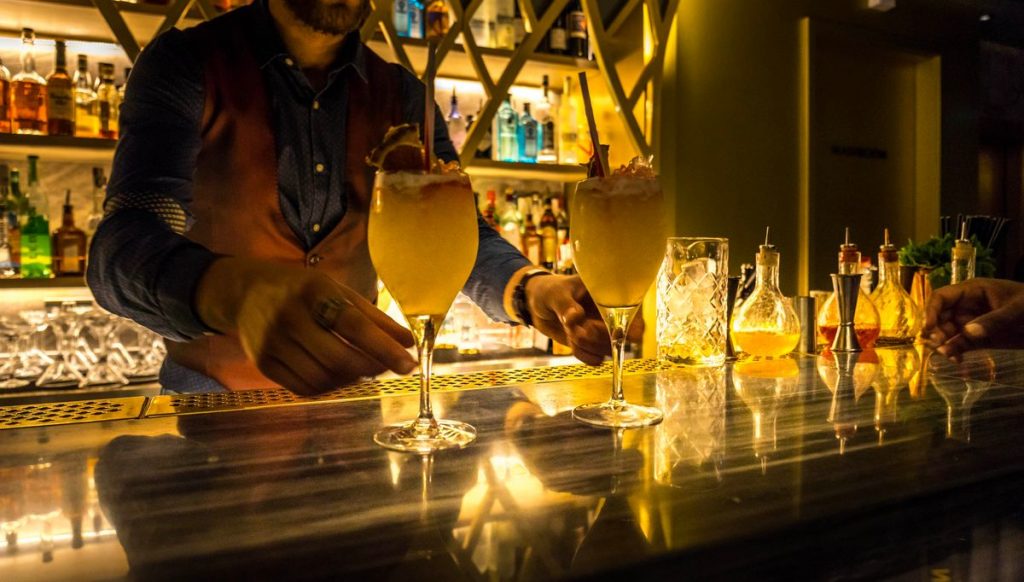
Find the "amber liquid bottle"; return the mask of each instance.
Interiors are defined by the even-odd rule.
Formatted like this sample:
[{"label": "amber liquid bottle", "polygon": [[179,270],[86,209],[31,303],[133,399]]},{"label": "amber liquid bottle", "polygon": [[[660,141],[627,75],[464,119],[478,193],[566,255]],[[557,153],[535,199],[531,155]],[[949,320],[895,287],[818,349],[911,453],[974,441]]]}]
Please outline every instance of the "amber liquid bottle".
[{"label": "amber liquid bottle", "polygon": [[21,134],[45,134],[47,130],[46,89],[46,80],[35,71],[34,51],[35,35],[34,30],[26,28],[22,33],[21,63],[22,67],[20,72],[12,78],[11,98],[13,113],[13,132]]},{"label": "amber liquid bottle", "polygon": [[67,189],[63,213],[62,224],[53,235],[53,269],[55,276],[83,276],[85,271],[87,240],[85,232],[75,226],[73,206],[70,201],[71,191]]},{"label": "amber liquid bottle", "polygon": [[11,133],[11,128],[12,106],[11,99],[11,79],[9,70],[4,65],[2,59],[0,59],[0,133]]},{"label": "amber liquid bottle", "polygon": [[523,253],[530,262],[535,265],[540,265],[542,258],[542,241],[541,237],[538,233],[534,223],[532,214],[526,214],[525,230],[523,236]]},{"label": "amber liquid bottle", "polygon": [[100,138],[115,139],[119,138],[119,126],[120,94],[114,83],[114,66],[109,63],[100,63],[99,67],[100,73],[100,83],[97,89],[97,96],[99,127]]},{"label": "amber liquid bottle", "polygon": [[75,132],[75,106],[74,89],[71,76],[67,73],[66,52],[66,43],[62,40],[56,40],[56,55],[54,69],[47,78],[47,90],[46,97],[48,125],[48,134],[54,136],[73,136]]}]

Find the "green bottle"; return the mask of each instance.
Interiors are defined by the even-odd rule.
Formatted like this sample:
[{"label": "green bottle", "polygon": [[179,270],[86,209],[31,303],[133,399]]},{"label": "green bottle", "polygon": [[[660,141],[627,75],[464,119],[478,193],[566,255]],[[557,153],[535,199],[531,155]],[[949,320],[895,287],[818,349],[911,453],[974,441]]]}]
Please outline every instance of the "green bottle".
[{"label": "green bottle", "polygon": [[28,156],[29,168],[28,191],[26,195],[28,202],[28,216],[22,229],[21,256],[21,272],[23,278],[31,279],[52,278],[52,261],[51,238],[48,216],[48,203],[45,195],[39,187],[37,164],[39,156]]}]

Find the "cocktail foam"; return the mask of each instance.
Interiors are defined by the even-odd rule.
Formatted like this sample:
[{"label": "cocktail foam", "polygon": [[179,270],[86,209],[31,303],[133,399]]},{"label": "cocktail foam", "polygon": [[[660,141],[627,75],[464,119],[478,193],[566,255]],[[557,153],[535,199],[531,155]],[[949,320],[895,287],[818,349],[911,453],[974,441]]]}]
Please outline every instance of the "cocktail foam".
[{"label": "cocktail foam", "polygon": [[616,174],[608,178],[590,178],[579,183],[577,187],[577,192],[584,192],[592,196],[646,196],[660,195],[662,190],[658,181],[652,177],[635,177],[631,175],[622,175]]},{"label": "cocktail foam", "polygon": [[397,172],[378,174],[379,184],[390,189],[404,191],[421,189],[425,187],[450,184],[471,188],[470,176],[460,172],[438,173]]}]

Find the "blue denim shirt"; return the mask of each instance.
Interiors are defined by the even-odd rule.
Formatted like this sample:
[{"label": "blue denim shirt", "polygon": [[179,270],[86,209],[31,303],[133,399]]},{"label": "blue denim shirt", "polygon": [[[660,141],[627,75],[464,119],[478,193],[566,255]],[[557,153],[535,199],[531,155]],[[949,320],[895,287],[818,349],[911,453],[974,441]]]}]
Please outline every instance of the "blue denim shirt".
[{"label": "blue denim shirt", "polygon": [[[192,178],[202,146],[201,125],[204,106],[204,60],[185,32],[173,29],[159,36],[143,51],[133,69],[120,116],[121,139],[116,150],[106,204],[107,214],[91,242],[87,280],[98,302],[108,310],[134,320],[172,340],[185,341],[210,331],[196,315],[192,301],[199,278],[217,255],[181,234],[188,228],[193,194]],[[288,54],[263,0],[220,17],[245,19],[244,26],[266,82],[275,137],[280,208],[289,226],[309,250],[340,222],[345,213],[345,133],[336,129],[346,125],[348,85],[356,76],[339,74],[351,67],[365,80],[364,51],[370,50],[353,34],[344,42],[324,87],[316,91]],[[511,321],[503,306],[503,292],[513,274],[530,263],[480,218],[478,259],[464,290],[494,321]],[[422,123],[425,86],[410,71],[403,76],[401,95],[379,95],[382,103],[401,98],[406,122]],[[458,159],[439,109],[436,113],[435,153],[446,161]],[[322,173],[314,170],[318,163],[327,167]]]}]

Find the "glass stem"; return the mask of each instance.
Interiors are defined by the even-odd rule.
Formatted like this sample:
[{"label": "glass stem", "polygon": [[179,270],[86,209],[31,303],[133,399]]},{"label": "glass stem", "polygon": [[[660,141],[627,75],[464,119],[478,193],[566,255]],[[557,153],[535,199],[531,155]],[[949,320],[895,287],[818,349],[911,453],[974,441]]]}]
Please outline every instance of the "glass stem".
[{"label": "glass stem", "polygon": [[432,410],[430,394],[430,386],[432,366],[432,360],[436,334],[436,327],[433,320],[430,316],[416,316],[410,320],[411,330],[416,340],[416,345],[420,368],[420,404],[417,424],[427,423],[431,424],[435,422]]},{"label": "glass stem", "polygon": [[610,334],[612,357],[612,392],[611,403],[616,404],[625,404],[622,382],[622,370],[624,359],[624,354],[627,331],[632,320],[639,309],[639,305],[628,307],[616,307],[602,308],[606,325]]}]

